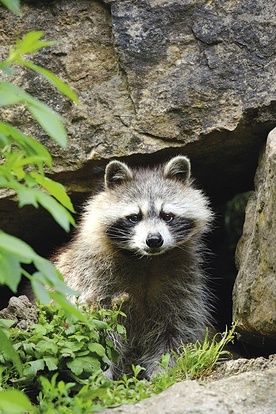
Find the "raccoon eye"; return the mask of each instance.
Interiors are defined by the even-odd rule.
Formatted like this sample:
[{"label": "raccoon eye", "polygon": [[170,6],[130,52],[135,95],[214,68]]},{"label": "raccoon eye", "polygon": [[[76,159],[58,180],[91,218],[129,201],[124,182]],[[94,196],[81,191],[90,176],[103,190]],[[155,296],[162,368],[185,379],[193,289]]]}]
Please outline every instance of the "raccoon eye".
[{"label": "raccoon eye", "polygon": [[174,214],[170,213],[162,213],[162,215],[161,216],[164,221],[168,223],[172,221],[174,218]]},{"label": "raccoon eye", "polygon": [[127,215],[127,220],[131,222],[132,223],[136,223],[140,221],[141,219],[141,215],[139,214],[132,214],[128,216]]}]

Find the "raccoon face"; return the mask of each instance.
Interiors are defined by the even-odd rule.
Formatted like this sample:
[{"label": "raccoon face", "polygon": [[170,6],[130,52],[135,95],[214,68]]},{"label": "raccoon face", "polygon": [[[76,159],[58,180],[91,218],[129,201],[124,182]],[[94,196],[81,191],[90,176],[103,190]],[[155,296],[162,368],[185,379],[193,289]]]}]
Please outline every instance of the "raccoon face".
[{"label": "raccoon face", "polygon": [[176,156],[162,168],[153,170],[132,170],[125,164],[117,161],[113,161],[107,165],[105,177],[105,185],[111,212],[110,217],[105,220],[106,234],[112,244],[120,249],[131,251],[142,256],[149,256],[162,254],[176,247],[181,248],[193,235],[206,226],[211,214],[207,205],[207,201],[200,191],[192,188],[189,182],[190,176],[190,162],[185,156]]},{"label": "raccoon face", "polygon": [[158,209],[149,206],[145,209],[145,204],[136,212],[125,215],[107,228],[107,235],[118,248],[130,250],[141,256],[159,255],[181,244],[186,240],[188,240],[194,229],[194,223],[193,219],[179,217],[168,210]]}]

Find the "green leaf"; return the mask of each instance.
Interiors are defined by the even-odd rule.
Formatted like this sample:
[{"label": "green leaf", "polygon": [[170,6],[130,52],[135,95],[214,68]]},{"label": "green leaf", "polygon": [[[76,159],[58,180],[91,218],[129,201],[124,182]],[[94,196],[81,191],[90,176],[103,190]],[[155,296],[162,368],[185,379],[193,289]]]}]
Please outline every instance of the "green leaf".
[{"label": "green leaf", "polygon": [[75,225],[74,219],[73,218],[67,210],[62,206],[53,198],[47,194],[40,191],[38,195],[37,193],[37,201],[52,215],[55,220],[65,231],[69,232],[70,230],[70,224]]},{"label": "green leaf", "polygon": [[[38,272],[36,272],[32,275],[31,282],[32,289],[37,299],[42,303],[46,304],[50,303],[51,299],[49,290],[47,290],[43,282],[43,276]],[[39,274],[40,278],[38,276]],[[41,278],[42,280],[42,281],[40,280]]]},{"label": "green leaf", "polygon": [[51,168],[52,161],[51,156],[47,149],[41,144],[31,137],[26,135],[19,130],[7,124],[0,121],[0,133],[4,135],[7,140],[7,137],[11,137],[18,145],[24,149],[27,154],[31,156],[34,155],[38,156],[40,160],[46,163]]},{"label": "green leaf", "polygon": [[0,106],[4,106],[13,104],[17,103],[21,103],[25,104],[33,116],[41,126],[49,135],[52,138],[62,147],[65,147],[67,142],[67,134],[62,122],[62,118],[54,111],[49,107],[33,97],[17,86],[7,82],[2,82],[0,85]]},{"label": "green leaf", "polygon": [[26,376],[27,379],[32,379],[36,376],[38,371],[42,371],[44,369],[45,365],[44,359],[36,359],[38,360],[30,361],[29,361],[23,371],[23,375]]},{"label": "green leaf", "polygon": [[17,58],[23,54],[29,53],[33,53],[42,48],[45,47],[54,45],[57,42],[47,41],[41,41],[40,39],[43,37],[44,33],[43,31],[32,31],[25,34],[25,35],[21,40],[17,40],[16,47],[17,48],[12,48],[10,55],[10,59],[8,60],[14,60],[12,59]]},{"label": "green leaf", "polygon": [[58,358],[50,357],[44,357],[44,360],[46,365],[49,370],[50,371],[54,371],[58,369]]},{"label": "green leaf", "polygon": [[8,145],[9,141],[7,137],[3,134],[0,132],[0,146],[3,147],[7,145]]},{"label": "green leaf", "polygon": [[20,186],[22,187],[18,188],[17,193],[19,203],[19,207],[22,207],[26,205],[33,205],[36,209],[39,206],[37,200],[37,193],[39,193],[39,191],[38,189],[34,189],[28,188],[24,186]]},{"label": "green leaf", "polygon": [[15,390],[6,390],[0,392],[0,406],[1,412],[11,414],[21,414],[33,412],[33,408],[31,403],[27,396],[22,392]]},{"label": "green leaf", "polygon": [[62,119],[59,115],[46,105],[45,105],[38,101],[33,100],[27,104],[27,107],[33,116],[41,126],[49,135],[53,139],[62,147],[65,148],[67,143],[67,136],[65,128],[62,123]]},{"label": "green leaf", "polygon": [[31,172],[31,176],[35,178],[36,182],[46,189],[49,193],[55,197],[62,205],[72,212],[74,212],[74,208],[71,201],[64,188],[63,185],[50,179],[35,172]]},{"label": "green leaf", "polygon": [[63,94],[69,98],[73,101],[78,102],[78,98],[76,95],[64,82],[51,72],[42,67],[38,66],[33,63],[28,61],[23,61],[25,62],[22,62],[25,66],[35,71],[43,76],[50,82]]},{"label": "green leaf", "polygon": [[20,0],[0,0],[7,8],[15,14],[20,15]]},{"label": "green leaf", "polygon": [[62,299],[61,295],[55,292],[50,292],[50,295],[52,299],[62,307],[68,318],[70,318],[74,317],[81,321],[87,324],[87,320],[85,316],[75,306],[64,297]]},{"label": "green leaf", "polygon": [[1,188],[5,188],[6,187],[11,188],[10,185],[9,181],[5,178],[2,176],[1,175],[1,165],[0,167],[0,186]]},{"label": "green leaf", "polygon": [[83,372],[87,372],[92,373],[100,370],[101,368],[100,363],[96,358],[90,357],[80,357],[66,363],[67,367],[77,376],[83,373]]},{"label": "green leaf", "polygon": [[10,340],[2,329],[0,329],[0,349],[13,363],[17,370],[20,375],[22,375],[22,365],[19,357],[12,344]]},{"label": "green leaf", "polygon": [[101,344],[97,343],[89,343],[88,345],[88,349],[92,352],[96,353],[97,355],[101,357],[105,356],[105,350],[103,346]]},{"label": "green leaf", "polygon": [[116,325],[117,331],[118,333],[124,335],[126,332],[125,327],[122,325],[118,324]]},{"label": "green leaf", "polygon": [[50,286],[54,286],[56,284],[60,282],[60,275],[56,268],[55,267],[51,262],[40,256],[36,256],[38,257],[34,260],[34,263],[36,267],[40,272],[46,276],[44,280],[44,283],[48,282]]},{"label": "green leaf", "polygon": [[19,284],[21,277],[21,267],[18,258],[14,257],[14,255],[9,253],[10,252],[6,252],[3,254],[0,253],[0,282],[1,284],[5,284],[15,293]]},{"label": "green leaf", "polygon": [[16,91],[13,87],[13,85],[6,82],[1,82],[0,85],[0,107],[4,106],[13,105],[22,101],[22,98]]},{"label": "green leaf", "polygon": [[93,320],[93,326],[94,324],[96,328],[99,329],[107,329],[108,326],[106,322],[105,321]]},{"label": "green leaf", "polygon": [[22,263],[29,263],[36,259],[38,257],[39,257],[35,252],[29,245],[17,238],[13,236],[7,234],[2,231],[0,231],[0,251],[8,252],[10,254],[14,255],[14,256],[19,258]]},{"label": "green leaf", "polygon": [[60,273],[50,261],[38,256],[38,258],[34,260],[34,264],[39,271],[37,274],[39,279],[43,284],[48,285],[48,287],[54,288],[55,291],[60,294],[61,293],[63,298],[66,295],[75,295],[78,293],[66,285]]},{"label": "green leaf", "polygon": [[38,340],[40,341],[36,344],[35,353],[36,351],[36,357],[38,358],[41,356],[43,356],[46,363],[46,357],[45,359],[44,355],[56,355],[58,351],[58,347],[57,346],[53,341],[53,340],[47,337],[43,338],[45,339]]},{"label": "green leaf", "polygon": [[7,328],[13,327],[11,326],[15,325],[15,321],[14,320],[6,319],[0,319],[0,327],[8,329]]},{"label": "green leaf", "polygon": [[8,66],[7,66],[5,62],[1,62],[3,63],[0,63],[0,70],[1,70],[9,76],[12,76],[13,72],[13,70]]}]

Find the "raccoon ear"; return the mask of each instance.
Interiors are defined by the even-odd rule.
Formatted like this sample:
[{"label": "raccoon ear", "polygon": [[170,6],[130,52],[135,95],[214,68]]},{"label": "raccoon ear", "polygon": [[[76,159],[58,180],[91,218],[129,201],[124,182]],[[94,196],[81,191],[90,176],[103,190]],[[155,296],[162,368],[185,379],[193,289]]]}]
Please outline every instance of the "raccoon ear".
[{"label": "raccoon ear", "polygon": [[187,157],[183,156],[176,156],[166,163],[164,169],[164,177],[167,178],[178,179],[185,182],[190,179],[191,173],[191,168],[190,161]]},{"label": "raccoon ear", "polygon": [[131,180],[133,176],[132,172],[126,164],[119,161],[112,161],[106,166],[105,175],[105,187],[108,188],[113,188],[118,185],[119,185],[123,182]]}]

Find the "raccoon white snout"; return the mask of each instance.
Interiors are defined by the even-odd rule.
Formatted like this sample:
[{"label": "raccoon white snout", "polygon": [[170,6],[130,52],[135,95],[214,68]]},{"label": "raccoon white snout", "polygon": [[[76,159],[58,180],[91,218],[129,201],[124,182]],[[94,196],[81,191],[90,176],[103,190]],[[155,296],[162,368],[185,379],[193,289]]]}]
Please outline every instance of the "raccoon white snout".
[{"label": "raccoon white snout", "polygon": [[148,234],[146,241],[147,246],[151,248],[159,248],[163,245],[164,241],[164,240],[161,234],[159,233],[153,234],[149,233],[151,234]]}]

